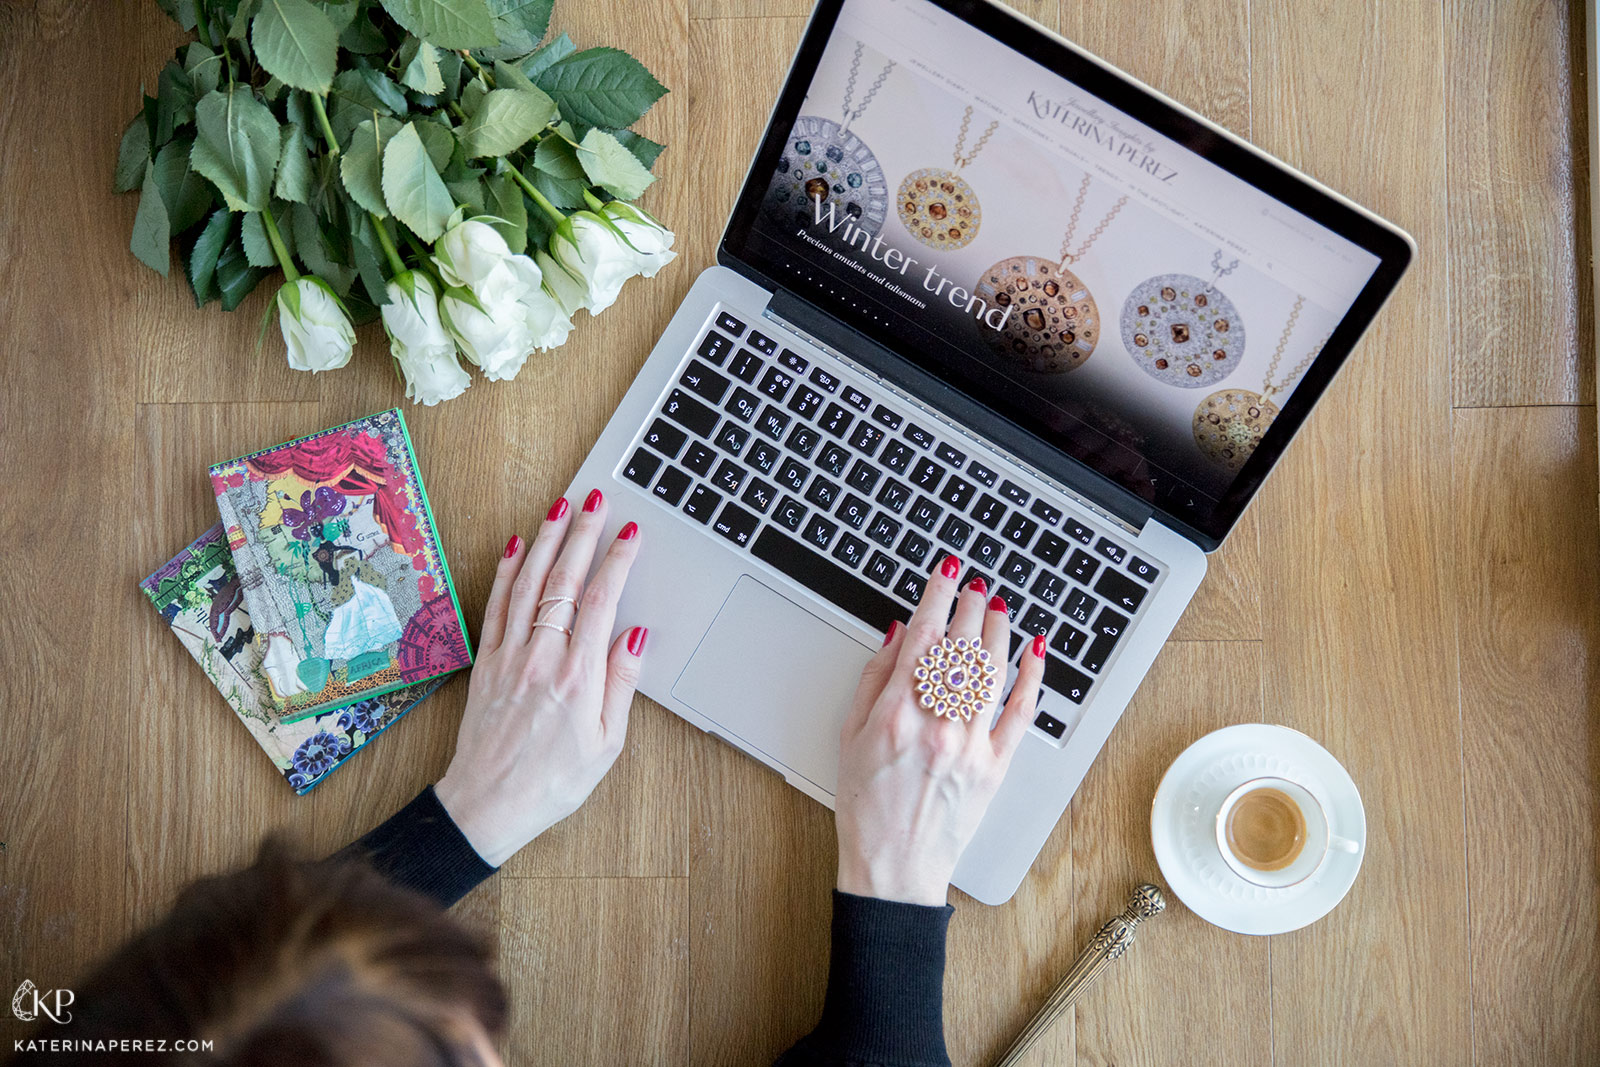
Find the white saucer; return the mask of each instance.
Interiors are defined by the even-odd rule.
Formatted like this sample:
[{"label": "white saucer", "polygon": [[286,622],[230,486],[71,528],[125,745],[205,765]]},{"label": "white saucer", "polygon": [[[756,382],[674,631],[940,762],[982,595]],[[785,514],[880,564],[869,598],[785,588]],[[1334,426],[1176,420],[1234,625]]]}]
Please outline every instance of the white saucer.
[{"label": "white saucer", "polygon": [[[1366,820],[1358,789],[1342,765],[1324,748],[1304,734],[1286,727],[1263,724],[1243,724],[1220,729],[1197,740],[1175,760],[1161,781],[1152,803],[1151,830],[1156,860],[1171,890],[1198,916],[1219,927],[1244,934],[1267,935],[1294,931],[1323,917],[1344,898],[1357,877],[1366,848]],[[1328,815],[1332,832],[1358,842],[1362,851],[1353,854],[1331,849],[1318,872],[1296,886],[1274,889],[1256,887],[1237,876],[1224,862],[1215,839],[1215,814],[1227,794],[1244,781],[1261,776],[1277,776],[1301,783],[1315,796]]]}]

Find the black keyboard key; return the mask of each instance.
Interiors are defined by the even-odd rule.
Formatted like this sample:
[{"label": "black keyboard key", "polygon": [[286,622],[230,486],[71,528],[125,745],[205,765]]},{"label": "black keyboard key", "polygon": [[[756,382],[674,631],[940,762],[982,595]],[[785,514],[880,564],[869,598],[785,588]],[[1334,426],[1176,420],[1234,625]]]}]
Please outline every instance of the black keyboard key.
[{"label": "black keyboard key", "polygon": [[1158,578],[1161,572],[1156,566],[1134,555],[1128,565],[1128,570],[1131,575],[1147,584],[1152,583]]},{"label": "black keyboard key", "polygon": [[1145,597],[1148,589],[1118,571],[1107,567],[1093,588],[1109,602],[1130,613],[1137,610]]},{"label": "black keyboard key", "polygon": [[998,477],[995,472],[975,460],[969,466],[967,471],[974,479],[991,488],[995,486]]},{"label": "black keyboard key", "polygon": [[669,458],[675,458],[687,440],[687,436],[683,431],[664,420],[657,418],[652,424],[643,439],[645,443]]},{"label": "black keyboard key", "polygon": [[924,568],[932,548],[932,543],[915,532],[908,530],[902,539],[896,553],[918,569]]},{"label": "black keyboard key", "polygon": [[1042,571],[1031,589],[1033,595],[1051,608],[1057,606],[1068,587],[1064,579],[1048,571]]},{"label": "black keyboard key", "polygon": [[716,427],[718,416],[714,409],[708,407],[693,397],[679,389],[672,389],[662,409],[665,415],[701,437],[708,437]]},{"label": "black keyboard key", "polygon": [[776,498],[777,492],[774,486],[759,479],[752,479],[740,498],[741,502],[761,514],[765,514]]},{"label": "black keyboard key", "polygon": [[813,515],[801,536],[809,543],[820,549],[826,549],[834,536],[838,531],[838,526],[822,514]]},{"label": "black keyboard key", "polygon": [[785,494],[774,513],[774,519],[790,531],[797,532],[800,528],[808,511],[806,507],[793,497]]},{"label": "black keyboard key", "polygon": [[886,436],[886,432],[863,420],[857,426],[855,431],[850,438],[850,444],[865,455],[871,457]]},{"label": "black keyboard key", "polygon": [[1052,532],[1046,529],[1040,536],[1033,549],[1034,554],[1042,561],[1048,565],[1055,566],[1059,565],[1069,546],[1067,542]]},{"label": "black keyboard key", "polygon": [[724,363],[734,347],[734,342],[728,337],[714,330],[710,330],[697,349],[697,354],[711,364],[719,367]]},{"label": "black keyboard key", "polygon": [[957,474],[951,476],[946,482],[939,495],[940,499],[954,509],[960,511],[964,511],[977,490],[973,484]]},{"label": "black keyboard key", "polygon": [[703,524],[709,521],[715,509],[722,499],[720,495],[704,485],[700,485],[695,487],[689,498],[682,507],[683,512]]},{"label": "black keyboard key", "polygon": [[1081,550],[1074,550],[1064,569],[1068,576],[1080,583],[1087,585],[1099,568],[1099,563],[1086,553]]},{"label": "black keyboard key", "polygon": [[863,528],[871,513],[871,504],[853,494],[846,493],[835,515],[846,523],[853,529],[859,530]]},{"label": "black keyboard key", "polygon": [[902,417],[883,405],[879,405],[872,411],[872,419],[886,427],[891,431],[898,430],[902,423]]},{"label": "black keyboard key", "polygon": [[820,367],[812,368],[810,376],[810,381],[826,392],[832,393],[837,390],[839,383],[837,378]]},{"label": "black keyboard key", "polygon": [[863,572],[868,579],[881,586],[888,587],[899,567],[892,557],[881,551],[875,551]]},{"label": "black keyboard key", "polygon": [[777,475],[778,481],[797,493],[804,484],[809,474],[808,469],[794,458],[788,458],[783,463]]},{"label": "black keyboard key", "polygon": [[897,514],[901,513],[909,502],[912,495],[910,488],[890,477],[879,491],[875,500]]},{"label": "black keyboard key", "polygon": [[751,447],[745,458],[748,464],[763,473],[770,474],[782,453],[775,445],[765,441],[757,440]]},{"label": "black keyboard key", "polygon": [[794,377],[776,367],[769,367],[758,386],[759,391],[773,400],[782,401],[787,395],[794,383]]},{"label": "black keyboard key", "polygon": [[761,405],[760,397],[742,388],[738,388],[724,407],[728,412],[742,421],[748,423],[754,418]]},{"label": "black keyboard key", "polygon": [[821,427],[838,438],[843,438],[854,420],[854,415],[838,403],[829,403],[825,411],[818,421]]},{"label": "black keyboard key", "polygon": [[819,452],[815,462],[819,468],[836,477],[842,477],[845,469],[850,459],[850,452],[840,444],[830,442]]},{"label": "black keyboard key", "polygon": [[973,531],[972,525],[953,513],[945,521],[938,534],[940,539],[958,551],[964,549],[967,541]]},{"label": "black keyboard key", "polygon": [[960,469],[961,465],[966,462],[967,455],[947,443],[942,442],[935,448],[935,455],[942,461],[948,464],[955,469]]},{"label": "black keyboard key", "polygon": [[1048,637],[1056,622],[1056,618],[1043,608],[1037,605],[1029,605],[1025,611],[1019,623],[1020,629],[1026,633],[1036,636]]},{"label": "black keyboard key", "polygon": [[887,548],[892,547],[895,539],[901,528],[901,523],[880,512],[873,519],[867,530],[867,537]]},{"label": "black keyboard key", "polygon": [[805,494],[805,499],[810,503],[824,510],[830,510],[842,491],[839,486],[818,474],[812,481],[810,486]]},{"label": "black keyboard key", "polygon": [[793,452],[803,458],[809,458],[820,442],[820,436],[815,430],[804,424],[797,424],[790,433],[786,441],[786,446]]},{"label": "black keyboard key", "polygon": [[989,529],[995,529],[1006,513],[1006,508],[999,500],[992,496],[985,494],[980,497],[971,514],[977,522]]},{"label": "black keyboard key", "polygon": [[784,348],[781,353],[778,360],[781,365],[798,375],[804,373],[809,367],[808,361],[790,349]]},{"label": "black keyboard key", "polygon": [[1127,554],[1126,549],[1106,538],[1101,538],[1094,548],[1097,552],[1116,563],[1120,563],[1125,559]]},{"label": "black keyboard key", "polygon": [[1004,580],[1020,586],[1025,586],[1036,566],[1034,560],[1014,551],[1009,553],[999,571],[1000,577]]},{"label": "black keyboard key", "polygon": [[672,506],[677,506],[692,485],[692,479],[686,472],[669,465],[655,484],[652,492]]},{"label": "black keyboard key", "polygon": [[879,460],[889,469],[897,474],[905,475],[912,459],[915,455],[914,449],[899,439],[889,442]]},{"label": "black keyboard key", "polygon": [[978,537],[972,548],[972,558],[991,570],[998,567],[1004,548],[1003,544],[986,533]]},{"label": "black keyboard key", "polygon": [[893,592],[915,604],[920,602],[920,598],[925,589],[926,579],[916,568],[905,568],[894,588]]},{"label": "black keyboard key", "polygon": [[939,484],[945,473],[945,468],[927,457],[920,458],[911,473],[910,478],[912,484],[918,488],[930,491]]},{"label": "black keyboard key", "polygon": [[853,569],[858,568],[866,557],[869,546],[865,542],[846,532],[839,540],[833,551],[832,555]]},{"label": "black keyboard key", "polygon": [[742,349],[732,360],[728,367],[729,372],[734,376],[747,383],[754,383],[759,375],[764,363],[758,354],[747,349]]},{"label": "black keyboard key", "polygon": [[1019,591],[1006,586],[1001,586],[994,595],[1000,597],[1008,606],[1010,618],[1015,619],[1026,603],[1025,596]]},{"label": "black keyboard key", "polygon": [[1001,495],[1015,505],[1021,506],[1028,503],[1030,495],[1025,489],[1009,480],[1004,480],[1001,484],[999,491]]},{"label": "black keyboard key", "polygon": [[914,444],[923,449],[929,449],[934,443],[934,437],[930,432],[914,424],[908,424],[905,430],[905,436]]},{"label": "black keyboard key", "polygon": [[1075,659],[1088,641],[1088,634],[1068,623],[1062,623],[1050,641],[1050,647],[1059,652],[1069,659]]},{"label": "black keyboard key", "polygon": [[788,402],[787,407],[801,417],[808,419],[812,417],[825,401],[824,395],[808,387],[803,386],[793,394]]},{"label": "black keyboard key", "polygon": [[1047,526],[1055,526],[1064,516],[1064,512],[1048,504],[1042,499],[1038,499],[1030,506],[1030,512],[1037,517]]},{"label": "black keyboard key", "polygon": [[873,402],[863,393],[852,387],[846,387],[842,395],[845,402],[863,412],[869,411]]},{"label": "black keyboard key", "polygon": [[714,531],[739,546],[746,546],[752,538],[759,523],[759,519],[732,502],[726,503],[711,526]]},{"label": "black keyboard key", "polygon": [[712,484],[726,493],[731,495],[737,492],[747,476],[747,472],[737,464],[725,459],[720,464],[711,479]]},{"label": "black keyboard key", "polygon": [[719,328],[724,330],[736,337],[742,334],[745,329],[745,323],[723,310],[717,317],[716,324]]},{"label": "black keyboard key", "polygon": [[750,432],[746,429],[729,420],[725,420],[722,428],[718,433],[714,442],[718,447],[734,456],[738,456],[750,439]]},{"label": "black keyboard key", "polygon": [[1063,605],[1063,609],[1070,618],[1083,625],[1088,625],[1094,608],[1098,606],[1098,601],[1084,591],[1075,589],[1069,592]]},{"label": "black keyboard key", "polygon": [[1040,711],[1034,721],[1034,725],[1050,736],[1059,740],[1065,735],[1066,724],[1045,712]]},{"label": "black keyboard key", "polygon": [[753,330],[747,340],[748,344],[770,357],[777,352],[777,343],[759,332]]},{"label": "black keyboard key", "polygon": [[855,463],[846,479],[848,485],[863,493],[869,493],[874,489],[882,475],[881,471],[865,460],[858,459]]},{"label": "black keyboard key", "polygon": [[712,469],[717,457],[715,451],[706,443],[699,441],[693,441],[682,458],[683,465],[700,477],[706,477]]},{"label": "black keyboard key", "polygon": [[1090,544],[1093,539],[1093,532],[1075,519],[1069,518],[1064,521],[1064,528],[1069,535],[1085,545]]},{"label": "black keyboard key", "polygon": [[831,561],[810,550],[807,546],[769,527],[762,531],[752,547],[752,554],[805,587],[812,590],[879,632],[886,632],[893,622],[905,623],[911,612],[899,602]]},{"label": "black keyboard key", "polygon": [[1128,617],[1109,607],[1103,607],[1095,619],[1090,632],[1118,640],[1126,631],[1129,623]]},{"label": "black keyboard key", "polygon": [[633,455],[623,469],[623,477],[643,488],[649,488],[652,479],[662,463],[661,457],[641,447]]},{"label": "black keyboard key", "polygon": [[1038,522],[1029,518],[1019,511],[1011,515],[1010,519],[1006,522],[1001,535],[1014,544],[1024,547],[1028,545],[1039,528]]},{"label": "black keyboard key", "polygon": [[928,532],[932,532],[944,510],[932,500],[924,496],[919,496],[907,516],[911,523]]},{"label": "black keyboard key", "polygon": [[1075,704],[1082,704],[1093,684],[1092,679],[1054,656],[1047,656],[1043,682],[1045,686],[1062,695]]},{"label": "black keyboard key", "polygon": [[776,441],[781,440],[784,432],[791,421],[790,415],[769,403],[762,411],[756,422],[756,430]]},{"label": "black keyboard key", "polygon": [[1083,668],[1091,673],[1099,673],[1107,661],[1116,643],[1116,637],[1100,634],[1094,637],[1081,657],[1079,662]]},{"label": "black keyboard key", "polygon": [[712,404],[719,403],[731,385],[730,380],[699,360],[692,360],[679,378],[679,384]]}]

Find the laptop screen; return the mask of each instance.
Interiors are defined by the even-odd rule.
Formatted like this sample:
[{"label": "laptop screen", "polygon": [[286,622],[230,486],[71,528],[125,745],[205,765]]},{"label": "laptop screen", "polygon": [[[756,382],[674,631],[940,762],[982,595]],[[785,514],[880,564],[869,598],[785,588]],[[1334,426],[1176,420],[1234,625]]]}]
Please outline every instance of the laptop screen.
[{"label": "laptop screen", "polygon": [[1206,541],[1221,541],[1404,267],[1410,253],[1403,237],[1106,68],[987,4],[945,0],[825,0],[813,21],[724,241],[726,251],[1110,479]]}]

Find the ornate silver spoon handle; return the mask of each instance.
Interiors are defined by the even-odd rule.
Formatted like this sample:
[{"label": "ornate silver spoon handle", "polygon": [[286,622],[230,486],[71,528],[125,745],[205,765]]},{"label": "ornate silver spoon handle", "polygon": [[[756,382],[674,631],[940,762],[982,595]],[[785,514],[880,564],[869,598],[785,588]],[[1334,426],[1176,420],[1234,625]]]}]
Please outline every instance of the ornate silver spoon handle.
[{"label": "ornate silver spoon handle", "polygon": [[1105,923],[1079,956],[1060,984],[996,1063],[994,1067],[1011,1067],[1018,1062],[1038,1039],[1043,1036],[1061,1015],[1071,1008],[1081,994],[1090,987],[1109,963],[1121,956],[1134,941],[1136,927],[1143,921],[1163,911],[1167,905],[1161,891],[1154,885],[1142,884],[1133,891],[1127,905],[1122,912]]}]

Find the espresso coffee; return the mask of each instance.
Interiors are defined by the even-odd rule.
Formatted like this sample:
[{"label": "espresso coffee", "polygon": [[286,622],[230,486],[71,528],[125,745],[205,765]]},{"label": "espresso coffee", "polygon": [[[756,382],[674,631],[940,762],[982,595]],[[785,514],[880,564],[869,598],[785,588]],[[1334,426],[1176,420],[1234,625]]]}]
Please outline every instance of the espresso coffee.
[{"label": "espresso coffee", "polygon": [[1257,870],[1276,871],[1287,867],[1297,859],[1306,844],[1307,828],[1305,817],[1293,799],[1281,790],[1264,785],[1240,797],[1228,813],[1225,826],[1225,835],[1228,846],[1240,862]]}]

